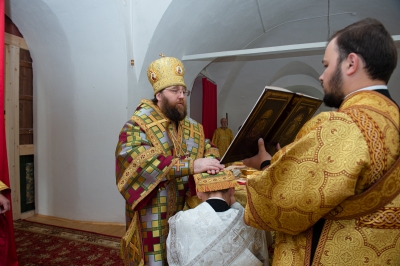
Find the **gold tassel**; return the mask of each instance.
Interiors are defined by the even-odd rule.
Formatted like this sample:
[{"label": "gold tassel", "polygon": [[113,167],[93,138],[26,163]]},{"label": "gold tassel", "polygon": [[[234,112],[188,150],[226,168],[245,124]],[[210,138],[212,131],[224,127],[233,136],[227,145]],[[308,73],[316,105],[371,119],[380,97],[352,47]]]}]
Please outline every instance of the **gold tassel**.
[{"label": "gold tassel", "polygon": [[120,256],[123,260],[125,266],[129,266],[133,261],[140,261],[139,265],[144,265],[144,262],[142,252],[142,244],[139,229],[140,231],[139,223],[138,212],[135,212],[134,216],[125,235],[122,238],[120,244],[121,245],[120,250]]}]

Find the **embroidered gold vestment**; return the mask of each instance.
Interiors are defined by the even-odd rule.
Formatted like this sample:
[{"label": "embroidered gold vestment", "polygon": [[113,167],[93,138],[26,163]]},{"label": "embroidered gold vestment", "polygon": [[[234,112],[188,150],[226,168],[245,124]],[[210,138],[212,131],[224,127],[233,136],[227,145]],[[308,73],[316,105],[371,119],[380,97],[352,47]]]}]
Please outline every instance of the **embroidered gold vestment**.
[{"label": "embroidered gold vestment", "polygon": [[126,201],[126,216],[128,229],[121,243],[121,254],[126,264],[135,265],[148,265],[150,260],[152,265],[166,265],[165,248],[165,239],[168,232],[167,219],[177,212],[183,209],[189,189],[189,176],[194,173],[194,159],[206,157],[212,158],[219,157],[218,150],[210,145],[209,140],[205,140],[202,125],[188,117],[181,121],[175,126],[152,101],[144,99],[140,103],[131,119],[125,124],[120,133],[116,151],[116,179],[118,189]]},{"label": "embroidered gold vestment", "polygon": [[[338,111],[324,112],[311,119],[299,132],[294,142],[288,145],[273,156],[270,166],[258,175],[247,180],[247,202],[245,216],[246,223],[257,228],[276,231],[276,242],[273,265],[310,265],[311,243],[314,224],[322,218],[326,219],[311,265],[400,265],[400,196],[392,191],[399,189],[399,170],[392,172],[391,168],[398,158],[400,150],[399,123],[399,108],[385,96],[373,91],[358,91],[345,99]],[[381,179],[386,172],[392,173],[384,183]],[[390,193],[394,195],[390,200],[383,201],[385,195]],[[378,184],[382,186],[378,192],[372,190]],[[375,192],[376,197],[361,197]]]},{"label": "embroidered gold vestment", "polygon": [[230,128],[217,128],[214,132],[212,140],[212,143],[217,146],[218,149],[221,157],[224,155],[230,144],[233,140],[233,134]]}]

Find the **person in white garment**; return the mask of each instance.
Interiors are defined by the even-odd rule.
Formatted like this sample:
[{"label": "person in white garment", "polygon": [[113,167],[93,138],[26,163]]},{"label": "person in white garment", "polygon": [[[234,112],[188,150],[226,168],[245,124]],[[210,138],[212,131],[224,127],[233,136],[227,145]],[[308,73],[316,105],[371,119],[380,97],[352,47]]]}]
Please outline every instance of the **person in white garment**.
[{"label": "person in white garment", "polygon": [[272,243],[271,233],[248,226],[243,222],[244,208],[235,199],[234,195],[235,189],[238,185],[233,173],[227,171],[226,175],[215,176],[206,174],[198,174],[194,176],[197,195],[203,202],[194,209],[179,212],[169,219],[169,234],[167,240],[167,259],[170,266],[179,265],[242,265],[265,266],[269,265],[268,254],[268,245]]}]

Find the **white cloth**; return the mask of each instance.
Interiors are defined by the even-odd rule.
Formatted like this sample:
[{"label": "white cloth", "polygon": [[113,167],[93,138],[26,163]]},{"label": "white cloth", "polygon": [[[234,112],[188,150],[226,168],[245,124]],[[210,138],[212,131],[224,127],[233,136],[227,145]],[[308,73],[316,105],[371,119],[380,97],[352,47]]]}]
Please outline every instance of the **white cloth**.
[{"label": "white cloth", "polygon": [[181,211],[169,219],[169,234],[167,240],[167,258],[170,266],[179,265],[244,265],[265,266],[269,265],[268,258],[267,234],[271,233],[256,229],[245,224],[243,218],[244,210],[242,206],[238,203],[233,204],[230,209],[224,212],[217,212],[206,202],[204,202],[192,210]]},{"label": "white cloth", "polygon": [[359,91],[375,90],[381,89],[379,90],[385,89],[387,90],[388,89],[386,85],[373,85],[375,86],[370,86],[359,89],[350,93],[343,98],[346,98],[352,94]]}]

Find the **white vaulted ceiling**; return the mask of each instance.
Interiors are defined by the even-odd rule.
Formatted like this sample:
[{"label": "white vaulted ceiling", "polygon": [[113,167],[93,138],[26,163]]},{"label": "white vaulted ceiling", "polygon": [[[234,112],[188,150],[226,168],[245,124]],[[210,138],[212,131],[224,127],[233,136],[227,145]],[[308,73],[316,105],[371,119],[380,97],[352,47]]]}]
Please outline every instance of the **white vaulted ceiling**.
[{"label": "white vaulted ceiling", "polygon": [[[220,117],[230,113],[230,124],[234,129],[238,128],[262,90],[267,85],[272,85],[296,88],[303,93],[311,93],[319,98],[322,94],[318,78],[322,71],[321,61],[324,48],[312,52],[282,53],[251,56],[240,56],[240,50],[246,51],[249,49],[275,47],[287,45],[325,42],[330,34],[354,22],[367,17],[373,17],[382,21],[392,35],[400,35],[400,2],[393,0],[378,2],[373,0],[361,1],[322,1],[318,0],[302,1],[258,0],[250,1],[232,1],[207,1],[208,5],[201,1],[172,1],[162,18],[154,34],[144,61],[148,63],[155,59],[155,55],[161,51],[165,54],[171,54],[188,58],[197,58],[184,61],[188,79],[191,83],[200,71],[218,84],[218,109]],[[215,53],[217,57],[208,57],[203,54]],[[229,51],[237,51],[238,56],[233,55],[229,56]],[[237,105],[243,106],[238,110]]]}]

